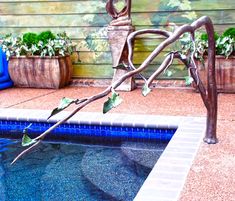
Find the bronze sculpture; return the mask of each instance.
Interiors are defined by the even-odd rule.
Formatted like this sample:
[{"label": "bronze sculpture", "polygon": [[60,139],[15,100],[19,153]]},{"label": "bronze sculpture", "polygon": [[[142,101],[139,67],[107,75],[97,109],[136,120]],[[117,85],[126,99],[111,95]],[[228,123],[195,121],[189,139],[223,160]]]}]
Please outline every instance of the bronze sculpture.
[{"label": "bronze sculpture", "polygon": [[[125,30],[124,40],[122,42],[121,47],[123,47],[118,55],[113,63],[116,64],[122,62],[129,67],[129,71],[125,71],[125,73],[119,77],[109,86],[101,92],[95,95],[81,99],[76,99],[67,105],[64,109],[72,104],[76,104],[77,106],[68,116],[62,119],[55,124],[36,138],[32,139],[30,147],[21,152],[13,161],[12,164],[39,144],[40,144],[45,137],[53,130],[68,120],[87,105],[106,96],[117,89],[122,83],[145,70],[148,66],[159,54],[163,50],[171,44],[178,40],[184,33],[190,33],[193,43],[194,39],[195,31],[203,26],[205,26],[208,36],[208,56],[209,60],[208,64],[207,87],[203,85],[197,72],[197,67],[194,61],[194,51],[189,55],[182,55],[179,51],[170,52],[160,66],[148,79],[144,79],[146,88],[148,88],[152,81],[163,71],[170,66],[174,58],[176,58],[182,61],[190,71],[192,77],[197,84],[197,86],[204,104],[207,110],[207,121],[204,142],[210,144],[214,144],[218,142],[216,135],[217,123],[217,92],[215,76],[215,49],[214,28],[211,20],[208,16],[204,16],[195,21],[190,25],[183,25],[177,28],[174,32],[170,32],[158,29],[146,29],[133,32],[133,30],[123,29],[122,28],[130,25],[117,24],[116,20],[114,24],[109,26],[114,30],[122,32],[111,32],[109,37],[113,43],[111,43],[111,49],[118,52],[118,49],[113,46],[119,42],[111,38],[111,36],[116,37],[115,34],[121,33]],[[133,64],[133,41],[137,35],[146,34],[158,34],[166,38],[162,41],[137,69]],[[127,6],[131,1],[126,0],[126,5],[118,15],[118,13],[113,6],[113,0],[109,0],[106,7],[109,13],[113,17],[114,21],[120,17],[130,17],[128,18],[121,18],[125,21],[131,17],[128,14],[131,8]]]},{"label": "bronze sculpture", "polygon": [[131,0],[125,0],[125,5],[123,9],[119,12],[117,10],[114,5],[114,1],[112,0],[108,0],[106,4],[106,10],[109,15],[113,18],[113,21],[110,22],[110,25],[115,26],[126,26],[131,25],[131,20],[130,16],[131,10]]},{"label": "bronze sculpture", "polygon": [[[133,32],[130,15],[131,9],[131,0],[125,0],[126,5],[119,13],[114,5],[114,0],[107,0],[106,9],[108,13],[113,19],[110,23],[108,28],[109,32],[109,38],[113,59],[113,67],[115,68],[123,64],[125,67],[129,67],[130,72],[126,71],[115,71],[113,82],[113,86],[120,85],[119,79],[130,85],[133,81],[130,82],[130,78],[144,70],[151,62],[164,48],[178,40],[183,34],[189,32],[193,42],[194,40],[195,31],[204,25],[208,35],[208,57],[211,62],[208,63],[208,70],[207,81],[208,79],[207,89],[202,83],[197,71],[197,67],[194,61],[194,54],[189,55],[186,58],[178,52],[170,52],[166,57],[162,64],[152,75],[147,81],[144,77],[147,88],[157,76],[170,66],[174,58],[181,60],[189,70],[197,86],[204,104],[207,110],[207,126],[204,141],[210,144],[217,143],[216,131],[217,119],[217,92],[215,76],[215,52],[214,29],[212,22],[209,17],[204,16],[194,22],[190,25],[184,25],[180,27],[173,32],[169,32],[158,29],[146,29]],[[139,67],[137,70],[133,64],[133,44],[136,36],[144,34],[157,34],[165,37],[166,39],[161,43],[155,49]],[[126,34],[119,34],[124,33]]]},{"label": "bronze sculpture", "polygon": [[[156,58],[162,50],[163,50],[171,44],[178,40],[184,33],[190,33],[193,43],[194,39],[195,31],[200,28],[204,26],[208,35],[208,60],[211,62],[208,62],[207,75],[207,86],[205,87],[201,81],[200,77],[197,72],[197,67],[194,61],[194,52],[189,55],[183,55],[178,52],[170,52],[160,66],[146,82],[147,88],[154,79],[162,72],[170,66],[174,58],[181,60],[190,71],[192,77],[197,85],[199,91],[204,104],[207,110],[207,120],[206,131],[204,141],[209,144],[214,144],[218,142],[216,135],[217,119],[217,90],[215,76],[215,48],[214,29],[213,24],[210,18],[206,16],[204,16],[193,22],[191,25],[183,25],[177,28],[174,32],[170,32],[158,29],[147,29],[136,31],[130,34],[127,41],[129,54],[128,57],[128,63],[133,70],[124,76],[123,78],[132,76],[136,74],[141,72],[148,67],[152,60]],[[133,56],[133,49],[132,45],[133,41],[137,35],[148,34],[150,33],[153,34],[157,34],[165,37],[166,39],[157,46],[154,50],[136,70],[132,60]]]}]

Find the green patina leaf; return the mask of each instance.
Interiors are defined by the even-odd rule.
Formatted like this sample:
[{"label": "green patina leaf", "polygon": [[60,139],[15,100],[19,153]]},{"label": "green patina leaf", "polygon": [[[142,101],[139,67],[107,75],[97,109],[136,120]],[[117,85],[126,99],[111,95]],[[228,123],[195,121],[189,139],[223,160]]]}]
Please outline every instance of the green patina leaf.
[{"label": "green patina leaf", "polygon": [[76,102],[76,100],[64,97],[65,98],[62,98],[57,108],[56,108],[52,111],[50,115],[47,119],[48,121],[48,119],[62,111],[68,107],[72,104]]},{"label": "green patina leaf", "polygon": [[70,104],[74,103],[76,100],[64,97],[65,98],[62,98],[58,107],[58,109],[63,109],[67,108]]},{"label": "green patina leaf", "polygon": [[112,99],[111,98],[107,98],[109,99],[104,103],[103,108],[103,112],[104,114],[111,110],[113,108]]},{"label": "green patina leaf", "polygon": [[142,89],[142,95],[146,97],[151,91],[151,89],[146,85],[148,84],[145,84]]},{"label": "green patina leaf", "polygon": [[121,104],[122,100],[118,93],[113,93],[112,96],[113,106],[116,107]]},{"label": "green patina leaf", "polygon": [[125,69],[126,71],[127,67],[122,63],[120,64],[118,66],[114,67],[111,68],[118,69]]},{"label": "green patina leaf", "polygon": [[194,81],[192,77],[190,76],[186,76],[185,78],[184,76],[186,86],[191,85],[192,82]]},{"label": "green patina leaf", "polygon": [[115,92],[113,93],[111,98],[109,97],[107,101],[104,103],[103,108],[103,112],[104,114],[111,110],[111,109],[116,107],[121,104],[122,100],[118,93]]},{"label": "green patina leaf", "polygon": [[24,134],[22,140],[22,146],[29,146],[37,142],[36,140],[32,139],[26,134]]},{"label": "green patina leaf", "polygon": [[31,123],[26,127],[24,128],[23,133],[24,134],[28,134],[28,130],[32,125],[32,123]]}]

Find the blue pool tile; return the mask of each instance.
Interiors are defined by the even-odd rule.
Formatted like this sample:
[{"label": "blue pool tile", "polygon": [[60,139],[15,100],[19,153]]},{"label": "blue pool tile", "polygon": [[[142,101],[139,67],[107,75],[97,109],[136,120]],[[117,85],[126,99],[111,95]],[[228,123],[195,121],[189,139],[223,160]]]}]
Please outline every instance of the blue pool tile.
[{"label": "blue pool tile", "polygon": [[[56,128],[52,133],[56,136],[65,136],[68,138],[73,137],[86,136],[113,137],[117,138],[130,139],[149,140],[154,139],[166,141],[171,139],[176,130],[177,129],[165,129],[159,128],[161,129],[155,128],[131,127],[103,125],[92,125],[65,123]],[[4,120],[0,120],[0,130],[12,132],[10,131],[14,130],[14,135],[17,131],[21,134],[24,128],[30,124],[26,121]],[[29,129],[29,133],[39,134],[43,132],[49,128],[54,124],[46,122],[32,122],[33,124]]]}]

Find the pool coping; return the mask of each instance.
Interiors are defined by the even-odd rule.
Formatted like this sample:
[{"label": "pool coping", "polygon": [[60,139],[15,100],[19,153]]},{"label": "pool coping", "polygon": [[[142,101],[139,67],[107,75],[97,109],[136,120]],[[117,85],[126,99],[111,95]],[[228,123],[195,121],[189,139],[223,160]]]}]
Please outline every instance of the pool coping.
[{"label": "pool coping", "polygon": [[[182,190],[191,166],[200,145],[205,132],[206,122],[206,117],[195,117],[173,116],[147,115],[111,113],[106,114],[91,112],[79,112],[72,117],[67,123],[76,124],[119,126],[124,126],[154,128],[178,128],[176,132],[168,144],[166,148],[142,186],[135,198],[134,201],[177,201]],[[3,120],[46,122],[47,118],[50,114],[51,110],[19,109],[8,108],[6,109],[0,109],[0,119]],[[63,111],[50,119],[48,122],[53,123],[58,121],[67,116],[70,113],[67,111]]]}]

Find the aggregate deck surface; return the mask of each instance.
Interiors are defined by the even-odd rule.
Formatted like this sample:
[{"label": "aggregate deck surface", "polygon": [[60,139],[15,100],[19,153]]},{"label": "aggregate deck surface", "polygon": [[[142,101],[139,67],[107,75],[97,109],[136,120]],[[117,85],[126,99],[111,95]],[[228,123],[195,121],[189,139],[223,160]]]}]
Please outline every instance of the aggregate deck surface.
[{"label": "aggregate deck surface", "polygon": [[[218,130],[217,134],[219,139],[219,143],[215,145],[207,145],[202,142],[200,148],[189,173],[186,183],[180,197],[179,201],[220,201],[222,200],[231,201],[235,200],[235,124],[235,94],[219,94],[218,99]],[[168,115],[193,116],[206,116],[206,111],[199,94],[190,89],[185,90],[179,89],[155,89],[146,97],[142,97],[140,88],[130,92],[119,92],[124,102],[118,107],[110,112],[114,113],[143,114]],[[68,87],[59,90],[39,89],[30,89],[14,88],[0,91],[0,108],[13,108],[36,109],[51,109],[55,108],[62,97],[79,98],[90,96],[102,91],[102,88],[95,88]],[[106,97],[91,104],[82,110],[88,112],[102,112],[102,105]],[[75,107],[71,107],[66,110],[71,110]]]}]

